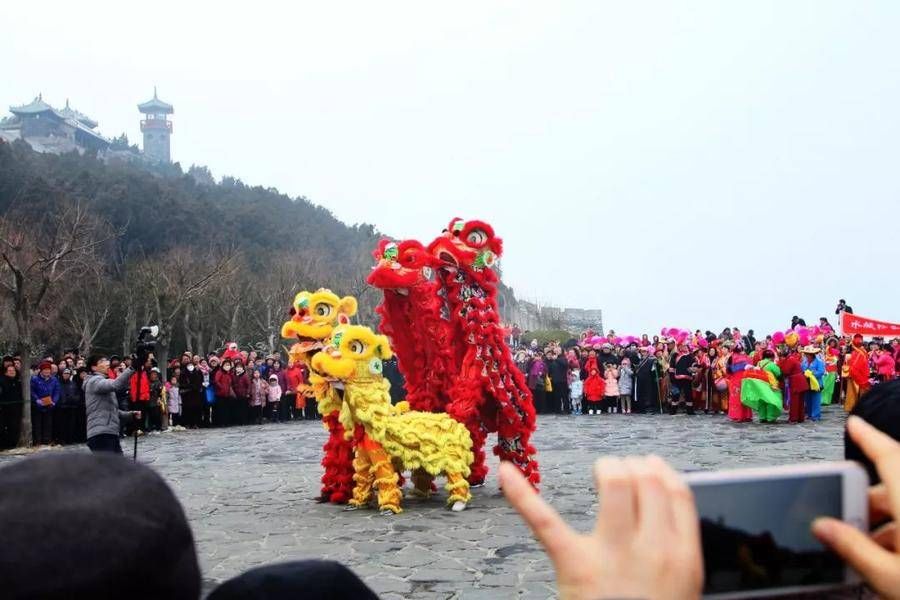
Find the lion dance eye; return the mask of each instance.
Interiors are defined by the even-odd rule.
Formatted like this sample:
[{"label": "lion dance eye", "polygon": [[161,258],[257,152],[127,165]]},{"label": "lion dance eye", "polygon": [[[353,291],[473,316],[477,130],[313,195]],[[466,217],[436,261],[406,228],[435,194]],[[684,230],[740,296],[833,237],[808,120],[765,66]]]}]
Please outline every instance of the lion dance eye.
[{"label": "lion dance eye", "polygon": [[381,374],[383,369],[382,362],[379,358],[373,358],[369,364],[369,369],[370,373],[377,375]]},{"label": "lion dance eye", "polygon": [[316,315],[322,317],[326,317],[330,315],[332,311],[332,307],[329,305],[324,303],[320,303],[316,305],[315,310]]},{"label": "lion dance eye", "polygon": [[479,247],[483,245],[487,242],[487,234],[483,230],[477,229],[472,231],[466,236],[466,240],[471,246],[475,247]]},{"label": "lion dance eye", "polygon": [[349,344],[349,348],[352,353],[357,354],[363,354],[365,350],[365,344],[360,341],[356,340],[352,340]]}]

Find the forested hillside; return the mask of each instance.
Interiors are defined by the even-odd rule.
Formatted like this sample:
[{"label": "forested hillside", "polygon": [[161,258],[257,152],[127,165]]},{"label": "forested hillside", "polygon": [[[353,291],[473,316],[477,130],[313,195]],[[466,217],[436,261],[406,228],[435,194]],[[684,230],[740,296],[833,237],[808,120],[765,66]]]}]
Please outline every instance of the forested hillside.
[{"label": "forested hillside", "polygon": [[[137,325],[160,322],[169,350],[210,351],[228,340],[279,348],[278,332],[295,290],[326,285],[338,293],[358,296],[362,321],[371,321],[378,294],[364,285],[379,234],[371,225],[347,226],[325,209],[302,198],[292,199],[273,188],[251,187],[228,176],[216,184],[205,168],[193,168],[185,174],[177,164],[155,167],[105,162],[93,156],[37,154],[21,141],[11,145],[0,142],[0,212],[3,218],[0,271],[4,288],[0,337],[10,349],[22,341],[17,319],[28,319],[30,342],[36,352],[75,347],[127,352]],[[58,250],[69,252],[60,259]]]}]

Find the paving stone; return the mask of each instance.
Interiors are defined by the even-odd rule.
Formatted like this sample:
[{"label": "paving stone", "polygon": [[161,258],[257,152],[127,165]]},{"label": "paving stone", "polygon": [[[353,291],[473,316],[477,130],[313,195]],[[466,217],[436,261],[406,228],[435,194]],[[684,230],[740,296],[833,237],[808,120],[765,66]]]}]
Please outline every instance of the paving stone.
[{"label": "paving stone", "polygon": [[514,573],[493,574],[489,573],[484,575],[478,582],[480,587],[499,587],[510,588],[518,583],[519,577]]},{"label": "paving stone", "polygon": [[472,582],[476,581],[475,574],[463,571],[428,567],[414,570],[408,581],[417,582]]},{"label": "paving stone", "polygon": [[366,580],[367,585],[378,594],[382,594],[391,592],[401,594],[408,594],[412,589],[412,583],[397,578],[380,576],[373,576]]}]

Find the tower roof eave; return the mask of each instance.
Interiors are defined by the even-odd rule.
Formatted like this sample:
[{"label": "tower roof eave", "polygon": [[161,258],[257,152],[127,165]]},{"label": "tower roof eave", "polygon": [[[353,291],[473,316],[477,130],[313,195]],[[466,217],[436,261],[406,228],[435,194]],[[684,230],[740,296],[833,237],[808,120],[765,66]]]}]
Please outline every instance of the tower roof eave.
[{"label": "tower roof eave", "polygon": [[172,114],[174,110],[172,105],[158,99],[155,96],[154,98],[146,102],[139,104],[138,107],[139,111],[143,113],[162,114]]}]

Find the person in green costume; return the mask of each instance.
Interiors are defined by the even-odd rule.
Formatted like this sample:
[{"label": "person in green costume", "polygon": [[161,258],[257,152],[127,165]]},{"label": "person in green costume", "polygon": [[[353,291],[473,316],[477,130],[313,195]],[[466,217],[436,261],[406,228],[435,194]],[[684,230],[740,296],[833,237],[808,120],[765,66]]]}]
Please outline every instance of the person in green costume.
[{"label": "person in green costume", "polygon": [[822,398],[821,405],[831,405],[837,378],[837,367],[839,354],[837,338],[831,337],[828,341],[824,354],[825,366],[826,371],[824,379]]},{"label": "person in green costume", "polygon": [[781,370],[774,361],[775,355],[771,349],[765,349],[762,354],[763,358],[755,365],[765,374],[765,378],[748,377],[742,382],[741,391],[741,402],[759,414],[760,423],[774,423],[782,412],[783,400],[780,386]]}]

